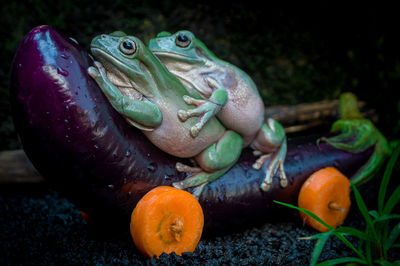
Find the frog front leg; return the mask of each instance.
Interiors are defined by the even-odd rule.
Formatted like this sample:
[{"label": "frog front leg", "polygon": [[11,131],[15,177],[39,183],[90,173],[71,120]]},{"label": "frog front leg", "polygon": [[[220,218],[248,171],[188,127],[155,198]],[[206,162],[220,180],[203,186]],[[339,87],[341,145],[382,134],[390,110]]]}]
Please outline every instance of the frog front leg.
[{"label": "frog front leg", "polygon": [[228,99],[228,94],[225,88],[221,87],[218,82],[211,78],[205,78],[211,88],[215,89],[207,100],[198,99],[185,95],[183,99],[187,105],[195,105],[196,107],[192,109],[186,110],[178,110],[178,116],[181,121],[184,122],[189,118],[194,117],[200,117],[200,121],[193,126],[190,130],[191,135],[194,139],[196,137],[204,126],[211,118],[217,114],[226,103]]},{"label": "frog front leg", "polygon": [[287,150],[287,144],[286,135],[284,129],[280,123],[270,118],[264,123],[253,141],[250,145],[252,148],[263,153],[264,153],[253,165],[253,169],[260,169],[265,162],[270,158],[270,159],[264,180],[260,187],[263,191],[268,191],[272,183],[272,179],[277,171],[279,170],[280,178],[280,183],[282,187],[287,187],[287,180],[286,175],[284,169],[284,161],[286,156]]},{"label": "frog front leg", "polygon": [[217,179],[230,169],[238,159],[241,153],[243,142],[242,137],[234,131],[228,130],[218,141],[207,148],[194,158],[201,168],[201,171],[195,173],[190,177],[182,181],[173,183],[174,187],[181,189],[191,188],[194,187],[193,195],[197,198],[200,196],[205,186],[209,183]]},{"label": "frog front leg", "polygon": [[101,63],[96,61],[95,63],[95,67],[88,67],[88,73],[96,82],[100,88],[109,100],[113,107],[122,115],[133,125],[143,130],[151,130],[160,125],[162,120],[162,116],[161,112],[158,107],[149,101],[145,101],[133,99],[129,98],[121,93],[121,92],[108,78],[105,70]]}]

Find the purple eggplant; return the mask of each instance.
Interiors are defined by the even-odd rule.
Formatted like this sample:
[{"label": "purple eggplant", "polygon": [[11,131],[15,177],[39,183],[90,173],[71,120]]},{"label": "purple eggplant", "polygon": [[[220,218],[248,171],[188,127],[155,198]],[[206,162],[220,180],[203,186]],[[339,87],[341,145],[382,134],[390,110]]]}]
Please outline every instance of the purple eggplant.
[{"label": "purple eggplant", "polygon": [[[140,131],[129,125],[125,121],[112,107],[95,82],[87,73],[87,68],[93,65],[93,61],[74,40],[66,37],[49,26],[40,26],[31,30],[22,41],[13,61],[11,83],[11,99],[14,122],[26,153],[39,172],[57,189],[62,192],[78,207],[95,219],[107,220],[112,219],[118,224],[129,227],[130,215],[139,199],[152,188],[162,185],[170,185],[187,177],[187,174],[176,171],[175,166],[176,162],[191,163],[163,152],[150,143]],[[223,176],[206,187],[199,200],[205,214],[205,225],[207,229],[224,228],[238,225],[250,220],[268,218],[274,204],[273,200],[295,202],[300,188],[306,178],[314,172],[326,166],[334,166],[350,177],[368,160],[374,149],[370,148],[355,154],[336,149],[327,143],[316,144],[317,137],[288,139],[288,151],[285,167],[289,183],[285,189],[280,186],[278,176],[274,177],[274,182],[270,190],[265,192],[260,189],[260,184],[264,178],[266,167],[258,171],[251,168],[256,158],[250,149],[244,150],[237,164]]]}]

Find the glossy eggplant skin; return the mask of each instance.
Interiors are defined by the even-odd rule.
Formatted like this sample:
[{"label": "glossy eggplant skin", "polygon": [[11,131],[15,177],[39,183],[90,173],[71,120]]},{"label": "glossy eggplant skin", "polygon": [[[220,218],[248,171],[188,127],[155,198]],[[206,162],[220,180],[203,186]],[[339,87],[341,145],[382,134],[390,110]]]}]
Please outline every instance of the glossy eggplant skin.
[{"label": "glossy eggplant skin", "polygon": [[49,26],[40,26],[31,30],[22,41],[13,60],[11,82],[11,101],[14,122],[25,152],[39,172],[58,189],[66,194],[79,207],[93,216],[105,216],[116,215],[122,211],[131,212],[137,201],[149,190],[156,186],[168,185],[185,177],[175,169],[176,158],[162,152],[149,142],[140,131],[128,125],[125,121],[111,106],[95,82],[87,73],[87,68],[94,63],[77,43],[63,35]]},{"label": "glossy eggplant skin", "polygon": [[[61,34],[50,26],[40,26],[31,30],[22,41],[12,64],[11,91],[11,100],[14,122],[25,151],[37,170],[57,189],[65,194],[76,206],[99,220],[113,220],[117,224],[129,227],[130,215],[138,200],[147,192],[156,186],[167,185],[186,178],[186,174],[176,171],[175,164],[184,160],[164,153],[147,140],[141,132],[129,125],[125,121],[111,106],[94,81],[87,75],[87,68],[94,63],[77,43]],[[205,225],[207,229],[223,228],[240,225],[250,219],[267,218],[275,200],[295,202],[301,185],[310,174],[326,166],[335,166],[349,177],[367,161],[372,151],[368,150],[359,154],[353,154],[338,150],[324,143],[316,146],[316,137],[288,140],[288,153],[285,166],[290,185],[282,189],[276,176],[269,192],[263,192],[259,187],[264,177],[265,167],[258,171],[251,168],[256,158],[248,148],[244,150],[237,164],[223,176],[207,186],[199,200],[205,214]]]}]

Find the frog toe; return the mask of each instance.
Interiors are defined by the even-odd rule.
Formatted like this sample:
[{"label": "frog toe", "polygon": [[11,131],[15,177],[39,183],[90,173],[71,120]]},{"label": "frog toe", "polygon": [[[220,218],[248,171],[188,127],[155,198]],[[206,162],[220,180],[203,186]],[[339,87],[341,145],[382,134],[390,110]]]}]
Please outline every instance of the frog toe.
[{"label": "frog toe", "polygon": [[197,137],[200,131],[201,131],[201,127],[197,124],[190,129],[190,133],[193,138]]},{"label": "frog toe", "polygon": [[260,187],[263,191],[268,191],[272,183],[272,180],[275,175],[278,171],[279,169],[280,183],[281,187],[285,187],[289,184],[288,183],[284,168],[284,163],[286,155],[287,149],[287,145],[285,140],[280,147],[278,151],[273,154],[268,164],[265,177]]},{"label": "frog toe", "polygon": [[96,79],[101,77],[100,74],[100,73],[96,67],[90,66],[87,70],[88,74],[93,78]]},{"label": "frog toe", "polygon": [[185,122],[189,117],[187,111],[183,110],[179,110],[177,114],[179,119],[181,120],[179,121]]}]

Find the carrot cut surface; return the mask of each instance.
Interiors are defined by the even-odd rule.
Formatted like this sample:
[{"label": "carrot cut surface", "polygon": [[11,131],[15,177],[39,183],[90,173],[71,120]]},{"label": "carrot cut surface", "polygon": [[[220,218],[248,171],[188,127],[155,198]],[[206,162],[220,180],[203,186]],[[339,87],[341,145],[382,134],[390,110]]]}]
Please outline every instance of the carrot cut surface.
[{"label": "carrot cut surface", "polygon": [[200,205],[194,196],[188,192],[171,187],[161,186],[150,191],[140,200],[132,213],[130,229],[132,237],[138,250],[145,255],[149,257],[157,256],[158,257],[164,252],[168,254],[174,252],[179,255],[185,252],[193,252],[197,246],[202,234],[204,222],[204,217],[202,209]]},{"label": "carrot cut surface", "polygon": [[[343,175],[340,171],[333,167],[327,167],[316,172],[310,176],[302,186],[298,198],[298,207],[311,211],[333,228],[336,228],[343,223],[347,215],[351,205],[350,196],[350,183],[348,178]],[[300,216],[306,224],[321,232],[329,231],[329,229],[325,226],[311,217],[300,211]]]}]

